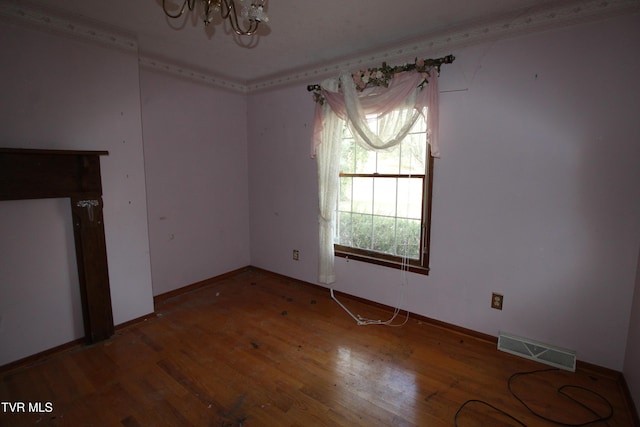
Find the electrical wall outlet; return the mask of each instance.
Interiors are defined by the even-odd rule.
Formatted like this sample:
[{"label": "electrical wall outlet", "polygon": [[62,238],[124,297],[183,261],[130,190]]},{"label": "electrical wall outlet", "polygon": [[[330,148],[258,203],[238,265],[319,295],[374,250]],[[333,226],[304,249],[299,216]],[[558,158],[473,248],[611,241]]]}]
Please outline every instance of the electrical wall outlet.
[{"label": "electrical wall outlet", "polygon": [[503,304],[503,295],[495,293],[492,293],[492,296],[491,307],[498,310],[502,310]]},{"label": "electrical wall outlet", "polygon": [[293,253],[293,260],[294,260],[298,261],[299,259],[299,250],[295,250],[294,248]]}]

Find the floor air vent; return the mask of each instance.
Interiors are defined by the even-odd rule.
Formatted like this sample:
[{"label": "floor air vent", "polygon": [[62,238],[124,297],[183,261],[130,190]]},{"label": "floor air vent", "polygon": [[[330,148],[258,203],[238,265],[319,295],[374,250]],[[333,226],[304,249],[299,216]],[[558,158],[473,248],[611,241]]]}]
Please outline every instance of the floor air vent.
[{"label": "floor air vent", "polygon": [[540,362],[549,365],[562,369],[575,372],[576,362],[576,356],[575,351],[567,350],[513,335],[507,334],[500,332],[498,339],[498,349],[502,351]]}]

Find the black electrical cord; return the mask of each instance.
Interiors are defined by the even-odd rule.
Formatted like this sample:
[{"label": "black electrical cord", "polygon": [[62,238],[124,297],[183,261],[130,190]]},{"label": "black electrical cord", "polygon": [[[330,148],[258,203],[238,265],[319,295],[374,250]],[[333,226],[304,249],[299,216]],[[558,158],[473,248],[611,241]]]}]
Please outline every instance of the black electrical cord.
[{"label": "black electrical cord", "polygon": [[[513,391],[512,386],[513,380],[519,377],[536,374],[544,372],[554,371],[557,369],[547,369],[528,372],[516,373],[511,376],[508,381],[508,387],[511,394],[534,415],[539,418],[558,425],[570,427],[580,427],[603,422],[608,425],[606,422],[613,417],[614,411],[613,407],[609,401],[602,395],[594,391],[581,386],[569,385],[563,385],[557,389],[558,394],[563,396],[589,411],[594,415],[593,419],[584,422],[576,423],[568,423],[556,420],[545,416],[535,411],[521,398]],[[598,398],[607,405],[609,410],[607,415],[600,415],[592,408],[566,393],[566,389],[571,389],[582,390],[587,392]]]},{"label": "black electrical cord", "polygon": [[469,404],[474,403],[480,404],[488,407],[505,416],[506,417],[511,419],[519,424],[524,427],[528,427],[519,420],[513,416],[502,410],[484,401],[473,399],[467,401],[462,405],[460,407],[456,413],[454,417],[455,426],[458,426],[457,421],[458,416],[461,411]]},{"label": "black electrical cord", "polygon": [[[535,416],[543,420],[557,425],[569,427],[581,427],[597,423],[603,423],[608,426],[607,421],[613,417],[614,413],[613,405],[602,395],[594,391],[584,387],[572,385],[563,385],[557,389],[557,393],[579,405],[593,414],[594,418],[586,422],[574,423],[568,423],[556,420],[545,416],[535,411],[519,396],[512,390],[512,383],[516,378],[525,376],[538,374],[546,372],[557,371],[554,367],[553,369],[545,369],[527,372],[521,372],[511,375],[508,380],[507,384],[510,394],[517,400],[528,410]],[[565,390],[572,389],[585,391],[600,399],[608,408],[608,414],[602,415],[589,406],[569,395]],[[472,403],[484,405],[507,417],[524,427],[528,427],[524,423],[508,413],[484,401],[475,399],[471,399],[461,405],[455,414],[454,419],[454,425],[458,427],[458,417],[465,407]]]}]

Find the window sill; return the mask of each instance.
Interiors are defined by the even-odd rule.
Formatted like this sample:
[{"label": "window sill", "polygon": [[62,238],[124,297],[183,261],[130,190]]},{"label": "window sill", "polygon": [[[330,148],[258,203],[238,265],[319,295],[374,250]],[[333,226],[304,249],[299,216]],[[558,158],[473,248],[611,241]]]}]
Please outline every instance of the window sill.
[{"label": "window sill", "polygon": [[359,254],[356,254],[335,249],[334,252],[335,256],[338,257],[345,258],[349,260],[354,260],[392,268],[399,269],[405,268],[409,271],[415,273],[424,275],[428,275],[430,270],[428,267],[423,267],[409,264],[404,266],[400,263],[375,257],[371,257]]}]

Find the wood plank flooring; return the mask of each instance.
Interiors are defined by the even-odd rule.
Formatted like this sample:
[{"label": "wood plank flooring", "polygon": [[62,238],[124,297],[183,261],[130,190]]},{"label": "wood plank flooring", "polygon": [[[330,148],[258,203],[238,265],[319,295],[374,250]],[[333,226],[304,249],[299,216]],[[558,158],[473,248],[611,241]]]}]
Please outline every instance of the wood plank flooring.
[{"label": "wood plank flooring", "polygon": [[[413,318],[401,327],[359,326],[332,300],[327,290],[258,270],[247,270],[193,291],[159,301],[155,316],[117,331],[116,336],[103,343],[62,352],[32,365],[0,374],[0,402],[25,403],[26,412],[11,412],[8,403],[0,407],[0,426],[244,426],[454,426],[555,426],[533,414],[509,392],[507,383],[512,374],[545,369],[549,367],[495,350],[495,344]],[[613,416],[607,421],[592,425],[631,427],[634,422],[617,379],[600,372],[580,370],[576,372],[546,371],[515,378],[510,386],[531,409],[570,425],[586,422],[610,410],[600,398],[580,388],[566,391],[594,409],[590,410],[557,393],[557,387],[567,384],[579,385],[600,394],[612,404]],[[353,312],[369,318],[386,319],[391,314],[379,307],[341,296]],[[482,400],[520,420],[522,424],[478,401]],[[29,404],[42,403],[42,412],[29,414]]]}]

